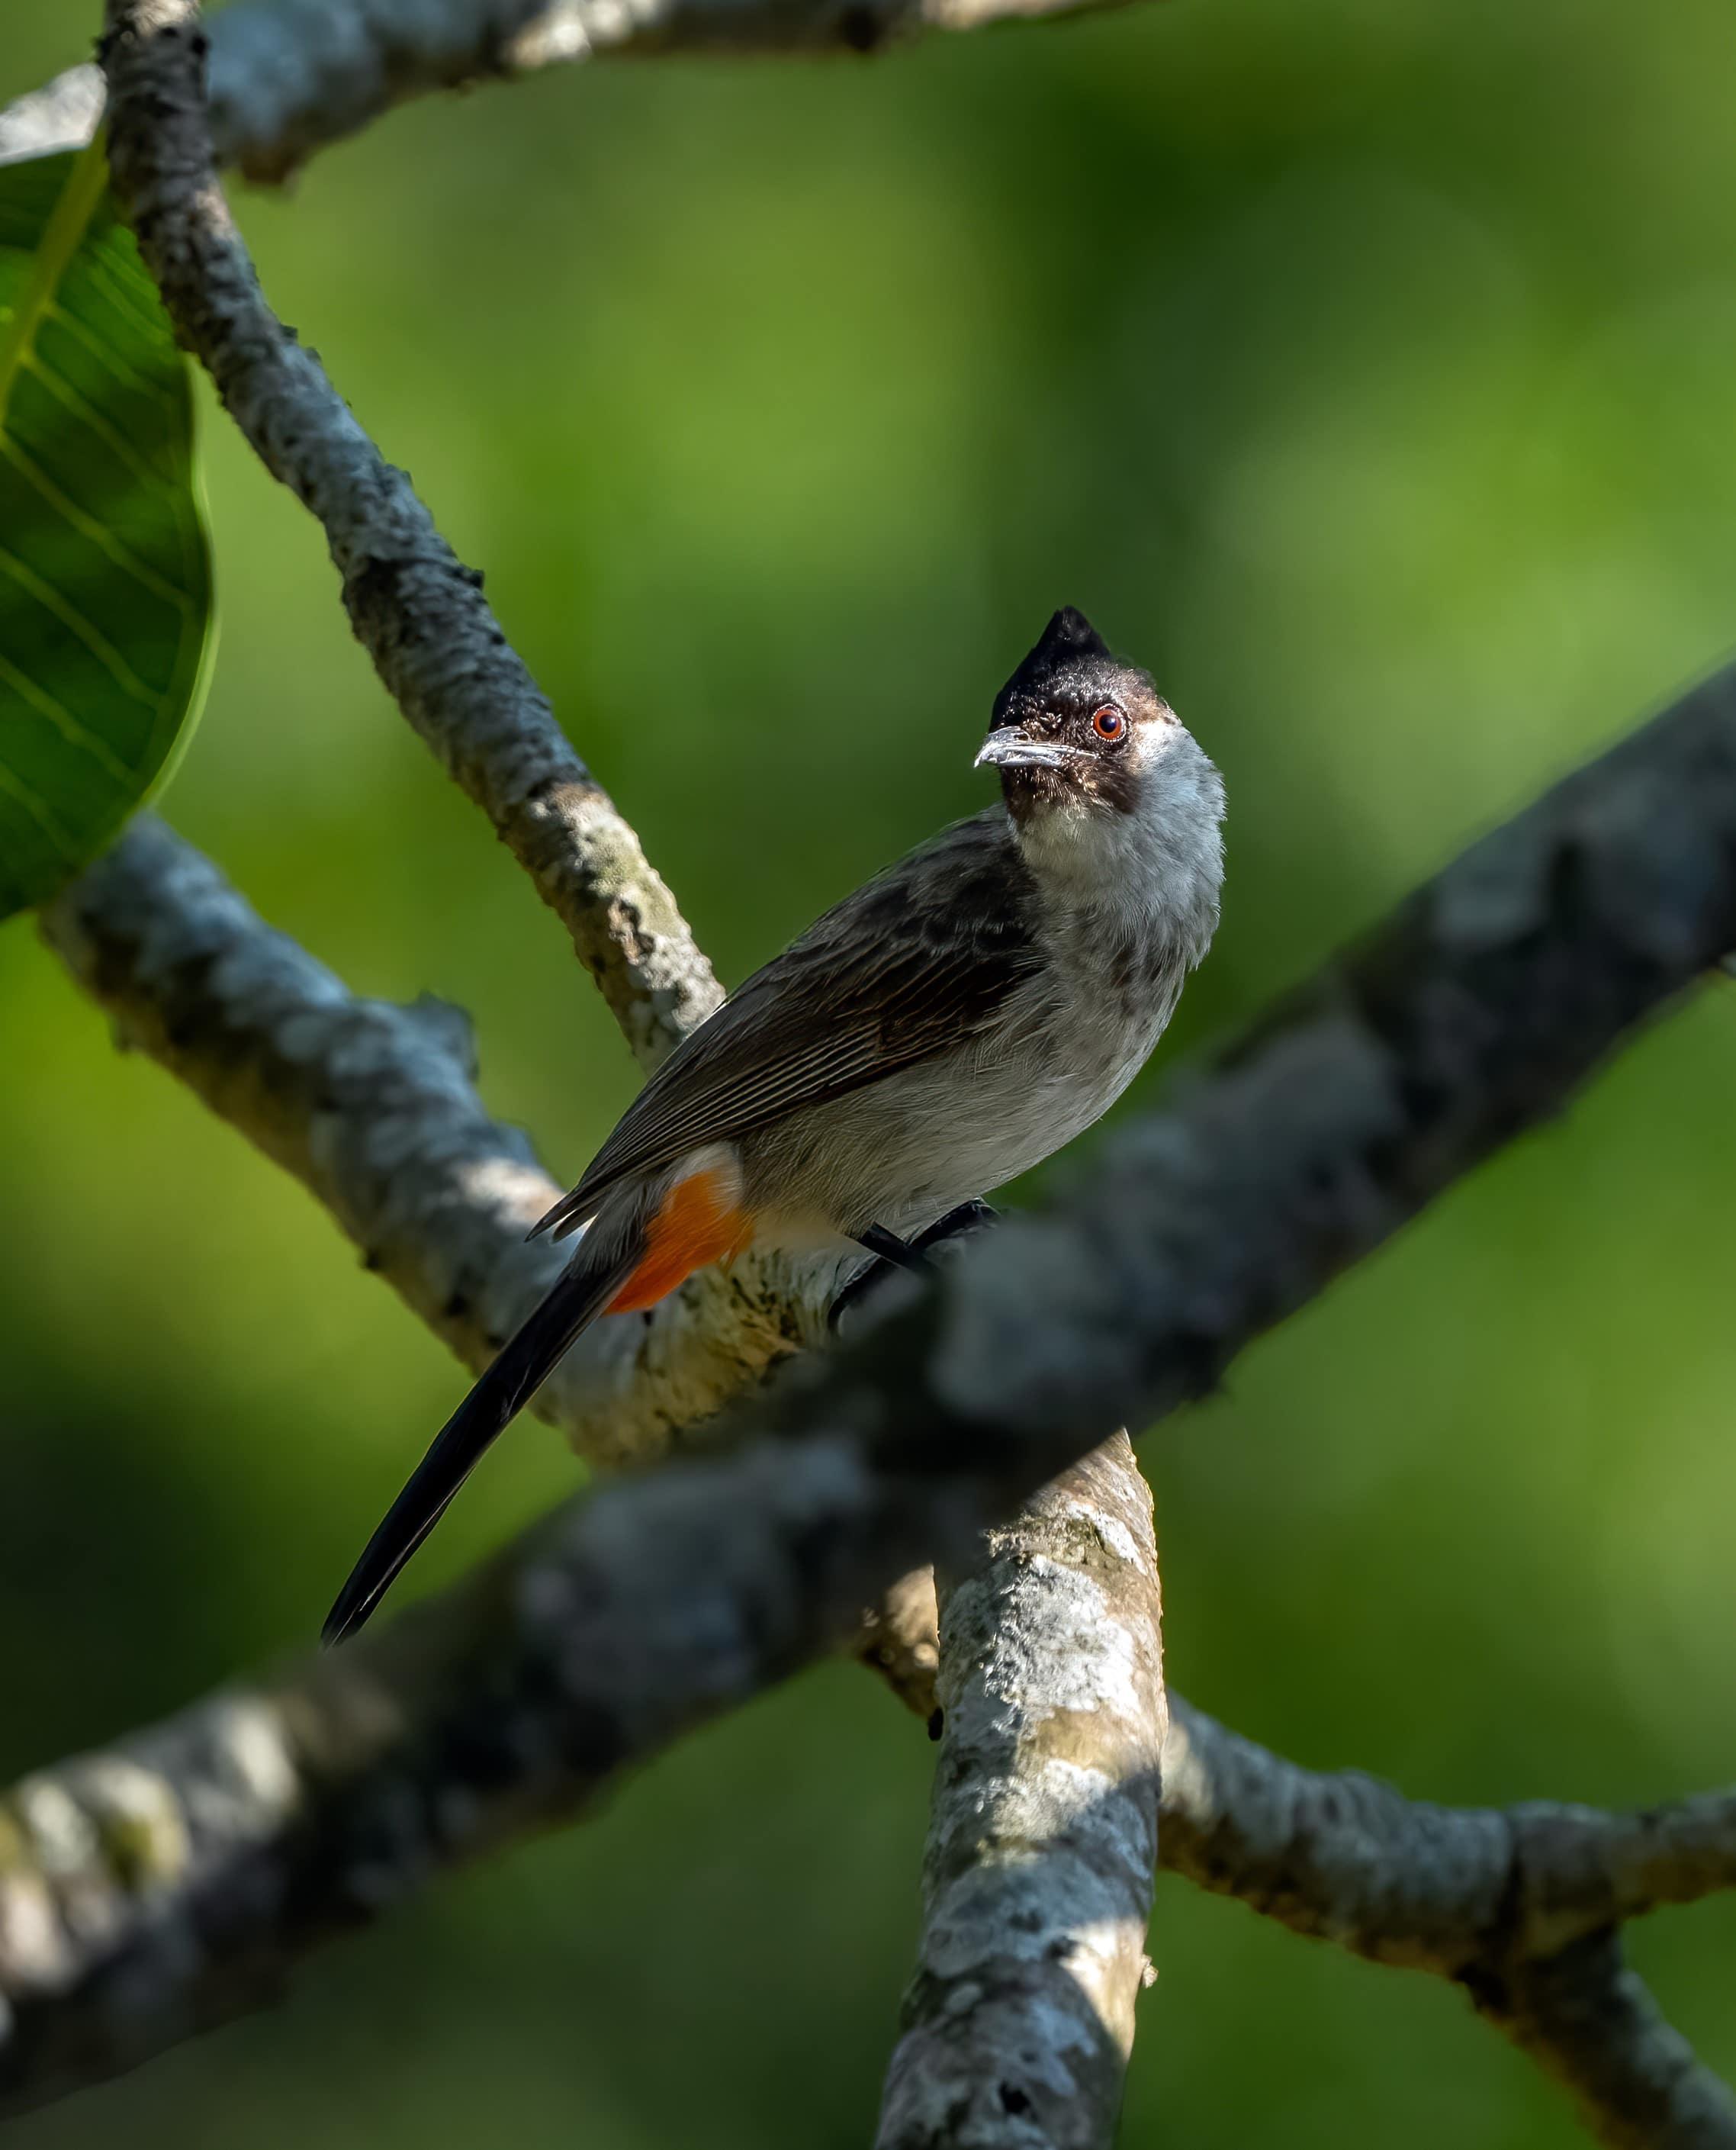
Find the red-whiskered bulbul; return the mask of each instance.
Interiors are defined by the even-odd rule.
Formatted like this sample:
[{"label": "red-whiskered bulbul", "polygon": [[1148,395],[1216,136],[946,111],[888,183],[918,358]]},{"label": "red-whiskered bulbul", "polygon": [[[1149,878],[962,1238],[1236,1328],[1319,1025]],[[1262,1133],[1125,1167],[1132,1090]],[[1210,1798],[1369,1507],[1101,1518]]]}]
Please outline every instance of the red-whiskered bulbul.
[{"label": "red-whiskered bulbul", "polygon": [[586,1326],[601,1315],[646,1310],[698,1269],[757,1244],[809,1246],[852,1242],[896,1261],[936,1222],[1040,1162],[1101,1116],[1152,1051],[1216,926],[1222,867],[1220,775],[1142,670],[1116,660],[1081,613],[1059,610],[999,695],[977,760],[999,770],[1003,803],[944,830],[829,911],[685,1038],[646,1083],[575,1189],[535,1229],[580,1236],[567,1268],[444,1427],[363,1553],[325,1624],[329,1643],[359,1628],[476,1463]]}]

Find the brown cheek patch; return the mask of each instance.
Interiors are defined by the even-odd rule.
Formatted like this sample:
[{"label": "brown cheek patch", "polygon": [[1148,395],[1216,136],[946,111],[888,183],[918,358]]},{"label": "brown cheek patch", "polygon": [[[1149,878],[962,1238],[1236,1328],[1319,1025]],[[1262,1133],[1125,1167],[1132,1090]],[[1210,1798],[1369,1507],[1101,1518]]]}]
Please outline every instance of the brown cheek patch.
[{"label": "brown cheek patch", "polygon": [[1139,779],[1130,756],[1127,752],[1110,750],[1101,755],[1092,768],[1090,784],[1092,795],[1118,811],[1130,815],[1135,810]]}]

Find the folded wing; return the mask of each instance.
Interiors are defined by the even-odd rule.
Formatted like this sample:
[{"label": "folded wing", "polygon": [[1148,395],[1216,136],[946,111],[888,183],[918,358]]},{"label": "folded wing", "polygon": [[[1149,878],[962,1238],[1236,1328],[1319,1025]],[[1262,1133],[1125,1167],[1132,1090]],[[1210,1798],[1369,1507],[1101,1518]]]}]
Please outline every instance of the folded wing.
[{"label": "folded wing", "polygon": [[562,1234],[586,1221],[613,1185],[672,1163],[708,1143],[734,1139],[799,1106],[833,1098],[964,1043],[989,1023],[1035,962],[1028,879],[1005,816],[998,809],[950,827],[823,916],[792,946],[753,976],[677,1048],[650,1079],[573,1192],[552,1208],[536,1229]]}]

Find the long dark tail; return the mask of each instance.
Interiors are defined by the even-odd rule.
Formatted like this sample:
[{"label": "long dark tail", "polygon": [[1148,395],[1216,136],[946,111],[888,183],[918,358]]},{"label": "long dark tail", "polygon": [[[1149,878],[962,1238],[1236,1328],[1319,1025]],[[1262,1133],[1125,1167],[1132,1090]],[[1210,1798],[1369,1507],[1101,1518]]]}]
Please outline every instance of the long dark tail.
[{"label": "long dark tail", "polygon": [[365,1623],[390,1584],[430,1532],[486,1450],[520,1411],[581,1332],[602,1312],[631,1274],[643,1248],[642,1230],[600,1229],[599,1219],[578,1248],[572,1263],[505,1346],[441,1430],[357,1561],[324,1625],[321,1639],[328,1646],[345,1640]]}]

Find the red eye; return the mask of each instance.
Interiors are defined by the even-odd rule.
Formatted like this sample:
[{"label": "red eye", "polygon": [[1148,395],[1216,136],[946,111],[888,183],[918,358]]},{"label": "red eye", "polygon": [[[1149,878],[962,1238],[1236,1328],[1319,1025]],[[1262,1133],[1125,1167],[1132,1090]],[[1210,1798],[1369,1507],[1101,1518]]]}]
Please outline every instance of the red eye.
[{"label": "red eye", "polygon": [[1099,739],[1108,743],[1118,742],[1125,735],[1127,721],[1122,711],[1110,704],[1099,707],[1094,713],[1092,721],[1094,731]]}]

